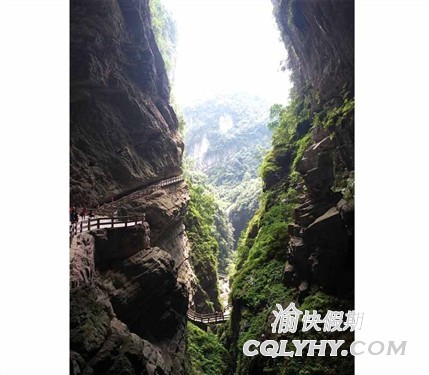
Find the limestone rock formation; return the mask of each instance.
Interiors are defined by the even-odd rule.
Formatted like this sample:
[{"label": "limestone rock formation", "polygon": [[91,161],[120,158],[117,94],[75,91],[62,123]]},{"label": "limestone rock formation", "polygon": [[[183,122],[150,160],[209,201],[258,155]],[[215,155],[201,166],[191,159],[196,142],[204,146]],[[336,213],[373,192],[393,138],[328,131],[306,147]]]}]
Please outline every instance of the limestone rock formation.
[{"label": "limestone rock formation", "polygon": [[72,0],[70,7],[71,20],[70,29],[70,56],[71,60],[70,81],[70,187],[72,204],[94,206],[116,194],[141,186],[150,182],[180,174],[183,143],[178,131],[178,120],[169,102],[170,89],[164,63],[154,38],[151,24],[148,0]]},{"label": "limestone rock formation", "polygon": [[95,272],[94,245],[94,237],[84,233],[78,238],[74,238],[71,245],[70,254],[70,287],[71,291],[83,286],[92,284]]},{"label": "limestone rock formation", "polygon": [[[72,246],[71,273],[72,288],[71,293],[71,370],[73,374],[88,373],[122,373],[121,367],[125,367],[129,373],[165,374],[182,372],[185,346],[184,337],[188,304],[188,290],[184,282],[179,280],[175,260],[169,253],[157,247],[145,248],[144,233],[142,224],[140,228],[104,229],[79,235]],[[87,269],[92,270],[88,276]]]},{"label": "limestone rock formation", "polygon": [[[303,185],[294,187],[301,192],[301,205],[295,209],[295,226],[288,232],[291,236],[288,253],[288,263],[294,266],[293,284],[299,285],[302,281],[311,282],[326,288],[331,292],[342,294],[353,293],[354,267],[354,222],[353,218],[354,150],[354,115],[352,110],[344,109],[354,97],[354,4],[352,0],[340,1],[322,1],[273,0],[276,15],[289,56],[289,66],[292,71],[296,93],[311,103],[310,117],[312,121],[309,131],[309,143],[296,167],[303,180]],[[285,279],[291,281],[291,269],[287,268]]]},{"label": "limestone rock formation", "polygon": [[352,197],[344,196],[344,192],[334,191],[338,179],[353,179],[354,162],[353,125],[348,122],[335,130],[334,137],[327,130],[319,129],[312,130],[312,141],[304,153],[303,157],[297,167],[304,180],[305,191],[301,199],[303,203],[295,209],[294,215],[295,221],[294,225],[289,227],[290,240],[288,254],[288,262],[296,267],[292,279],[290,268],[285,276],[285,280],[288,285],[296,285],[304,280],[322,286],[331,292],[341,295],[345,295],[353,292],[354,270],[354,210]]},{"label": "limestone rock formation", "polygon": [[334,0],[314,1],[292,0],[272,0],[282,36],[288,51],[288,64],[297,89],[304,93],[310,89],[318,91],[323,99],[330,98],[338,95],[344,84],[349,85],[349,89],[353,92],[354,82],[354,43],[350,43],[354,38],[354,0],[348,0],[338,1]]},{"label": "limestone rock formation", "polygon": [[[70,82],[70,204],[78,206],[94,207],[115,197],[122,196],[155,182],[181,174],[183,146],[177,118],[170,104],[170,89],[165,66],[153,34],[148,0],[71,0],[70,57],[71,61]],[[72,374],[183,374],[184,368],[186,315],[193,274],[188,261],[189,247],[184,229],[183,220],[189,198],[186,183],[180,182],[159,188],[117,209],[119,215],[145,213],[146,223],[126,228],[99,229],[75,236],[71,241],[70,348],[70,369]]]},{"label": "limestone rock formation", "polygon": [[[290,336],[271,332],[270,320],[277,303],[285,307],[292,301],[301,309],[324,311],[328,310],[345,311],[353,309],[354,292],[354,0],[335,1],[273,0],[275,16],[288,52],[288,59],[294,85],[288,107],[282,110],[273,130],[273,147],[264,159],[261,169],[264,182],[264,189],[261,200],[261,208],[251,221],[237,255],[236,272],[232,286],[232,312],[227,341],[232,357],[229,373],[236,375],[255,375],[263,373],[300,374],[354,374],[354,365],[352,357],[297,358],[266,358],[262,356],[246,357],[242,352],[243,340],[266,338],[279,340]],[[296,332],[295,339],[326,339],[326,332]],[[353,341],[353,332],[333,332],[332,337]]]}]

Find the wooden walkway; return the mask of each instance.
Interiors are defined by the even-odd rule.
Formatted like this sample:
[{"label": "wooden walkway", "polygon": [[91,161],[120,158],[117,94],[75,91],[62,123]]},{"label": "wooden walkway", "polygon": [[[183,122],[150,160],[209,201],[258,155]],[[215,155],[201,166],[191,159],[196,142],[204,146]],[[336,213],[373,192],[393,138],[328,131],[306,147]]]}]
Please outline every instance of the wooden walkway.
[{"label": "wooden walkway", "polygon": [[144,223],[145,219],[144,215],[140,216],[135,216],[113,217],[89,218],[87,220],[83,220],[77,223],[70,225],[70,236],[72,237],[78,234],[90,231],[91,230],[109,228],[124,228],[136,226]]},{"label": "wooden walkway", "polygon": [[206,314],[201,314],[189,309],[187,313],[187,315],[188,319],[194,322],[196,322],[206,324],[217,324],[226,322],[229,318],[230,316],[230,312],[228,311],[215,312]]},{"label": "wooden walkway", "polygon": [[184,176],[176,176],[153,184],[136,191],[120,198],[116,199],[111,202],[106,203],[97,208],[94,208],[93,211],[99,214],[108,214],[116,209],[122,205],[130,202],[136,199],[140,198],[157,190],[161,188],[175,184],[184,181]]},{"label": "wooden walkway", "polygon": [[176,176],[153,184],[113,201],[105,204],[97,208],[88,209],[100,217],[94,218],[89,218],[70,225],[70,238],[72,239],[75,235],[96,229],[129,227],[144,223],[144,215],[140,216],[132,216],[114,217],[114,211],[116,210],[122,205],[148,194],[158,189],[175,184],[184,180],[184,176]]},{"label": "wooden walkway", "polygon": [[[89,218],[70,225],[70,240],[78,234],[97,229],[112,228],[124,228],[136,226],[144,223],[145,219],[144,214],[140,216],[129,216],[117,217],[113,216],[105,217]],[[158,189],[184,181],[184,176],[176,176],[159,182],[112,201],[104,204],[96,209],[90,209],[98,215],[109,215],[122,205],[149,194]],[[206,324],[217,324],[226,322],[230,316],[229,310],[204,314],[198,313],[189,308],[187,315],[188,319],[195,322]],[[228,277],[220,274],[219,277]]]}]

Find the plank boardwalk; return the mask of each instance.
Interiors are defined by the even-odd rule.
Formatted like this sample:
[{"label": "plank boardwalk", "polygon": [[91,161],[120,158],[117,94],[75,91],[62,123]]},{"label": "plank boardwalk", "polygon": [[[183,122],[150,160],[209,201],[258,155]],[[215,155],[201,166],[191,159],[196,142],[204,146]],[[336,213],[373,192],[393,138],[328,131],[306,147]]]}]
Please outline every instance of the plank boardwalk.
[{"label": "plank boardwalk", "polygon": [[216,312],[205,314],[201,314],[194,311],[190,309],[188,309],[187,315],[189,320],[200,323],[207,324],[217,324],[226,322],[229,319],[230,313],[229,311],[224,311]]},{"label": "plank boardwalk", "polygon": [[[70,239],[79,234],[98,229],[111,228],[125,228],[144,224],[145,218],[144,214],[139,216],[124,216],[122,217],[116,216],[89,218],[70,225]],[[176,176],[151,185],[135,192],[103,205],[91,211],[98,213],[96,215],[111,213],[120,206],[145,195],[149,194],[158,189],[175,184],[184,180],[183,176]],[[229,318],[230,312],[226,310],[224,311],[202,314],[189,309],[187,313],[188,319],[195,322],[206,324],[217,324],[226,322]],[[226,277],[226,275],[219,275],[222,277]]]},{"label": "plank boardwalk", "polygon": [[103,214],[108,213],[113,211],[119,207],[125,204],[149,194],[161,188],[175,184],[184,181],[184,176],[174,176],[176,177],[169,178],[145,187],[141,189],[120,198],[116,199],[111,202],[106,203],[93,210],[99,214]]},{"label": "plank boardwalk", "polygon": [[143,223],[145,219],[144,216],[125,216],[123,217],[111,217],[89,218],[85,220],[82,220],[70,226],[70,236],[73,237],[78,234],[86,232],[92,230],[108,228],[124,228],[136,226]]}]

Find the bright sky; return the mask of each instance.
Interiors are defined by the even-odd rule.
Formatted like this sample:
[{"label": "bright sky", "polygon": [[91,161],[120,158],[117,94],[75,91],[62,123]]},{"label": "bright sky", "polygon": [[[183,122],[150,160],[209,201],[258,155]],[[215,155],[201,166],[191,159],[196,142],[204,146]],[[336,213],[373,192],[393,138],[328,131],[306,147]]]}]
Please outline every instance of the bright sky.
[{"label": "bright sky", "polygon": [[178,30],[178,51],[175,75],[174,94],[179,105],[184,106],[212,95],[231,92],[244,91],[257,95],[273,103],[286,104],[291,85],[288,73],[280,71],[280,61],[285,59],[287,55],[272,13],[272,5],[270,0],[162,0],[163,4],[171,11],[176,21]]}]

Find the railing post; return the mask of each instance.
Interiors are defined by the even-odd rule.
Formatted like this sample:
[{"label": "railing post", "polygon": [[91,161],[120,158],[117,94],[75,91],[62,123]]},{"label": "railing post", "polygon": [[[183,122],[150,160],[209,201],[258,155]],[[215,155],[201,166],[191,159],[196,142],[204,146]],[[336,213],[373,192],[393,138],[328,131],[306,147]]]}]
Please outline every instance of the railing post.
[{"label": "railing post", "polygon": [[114,218],[112,215],[111,222],[111,227],[114,228]]},{"label": "railing post", "polygon": [[125,228],[127,228],[127,225],[128,217],[125,217]]},{"label": "railing post", "polygon": [[80,224],[80,233],[82,233],[83,223],[83,221],[81,221]]},{"label": "railing post", "polygon": [[136,215],[135,220],[135,226],[137,226],[138,218]]},{"label": "railing post", "polygon": [[101,228],[100,227],[100,218],[97,218],[97,229]]},{"label": "railing post", "polygon": [[90,231],[90,224],[91,218],[88,218],[88,231]]}]

